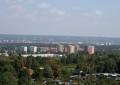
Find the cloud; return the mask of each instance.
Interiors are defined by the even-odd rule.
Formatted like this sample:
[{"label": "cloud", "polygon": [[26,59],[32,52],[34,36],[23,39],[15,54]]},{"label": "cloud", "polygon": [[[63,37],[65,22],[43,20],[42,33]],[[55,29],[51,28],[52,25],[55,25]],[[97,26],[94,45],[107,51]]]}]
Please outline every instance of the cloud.
[{"label": "cloud", "polygon": [[56,15],[56,14],[61,16],[65,15],[65,11],[55,8],[51,9],[50,8],[50,13]]},{"label": "cloud", "polygon": [[57,8],[57,7],[49,3],[45,2],[43,2],[39,1],[39,2],[36,0],[37,1],[31,0],[24,0],[26,1],[22,0],[6,0],[8,7],[10,13],[8,14],[12,14],[14,16],[19,18],[19,17],[24,19],[28,19],[30,20],[31,18],[31,21],[36,21],[38,22],[44,20],[42,21],[56,20],[56,18],[60,18],[60,16],[64,16],[65,15],[65,11],[62,10]]},{"label": "cloud", "polygon": [[91,17],[100,16],[104,15],[104,12],[99,10],[95,10],[97,11],[91,11],[81,12],[80,15],[87,17]]},{"label": "cloud", "polygon": [[23,2],[25,0],[15,0],[18,2]]},{"label": "cloud", "polygon": [[104,12],[99,10],[96,10],[95,13],[96,15],[100,16],[104,14]]},{"label": "cloud", "polygon": [[86,12],[82,12],[81,15],[87,17],[91,16],[91,13]]},{"label": "cloud", "polygon": [[43,2],[39,4],[38,3],[38,8],[49,8],[50,6],[50,4]]},{"label": "cloud", "polygon": [[57,7],[54,6],[48,3],[45,2],[39,3],[37,7],[44,10],[41,10],[45,12],[45,10],[48,14],[53,15],[57,15],[61,16],[65,15],[65,11],[62,10],[57,8]]}]

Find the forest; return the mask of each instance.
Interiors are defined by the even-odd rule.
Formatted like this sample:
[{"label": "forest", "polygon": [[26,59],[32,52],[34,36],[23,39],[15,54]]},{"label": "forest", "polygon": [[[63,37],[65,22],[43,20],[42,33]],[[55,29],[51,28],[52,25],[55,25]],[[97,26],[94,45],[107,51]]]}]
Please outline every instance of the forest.
[{"label": "forest", "polygon": [[[7,57],[3,55],[0,56],[0,85],[60,85],[57,80],[64,82],[61,85],[120,85],[120,81],[115,78],[111,77],[106,77],[103,75],[99,75],[101,76],[97,77],[91,74],[100,73],[120,73],[120,54],[112,53],[106,53],[102,54],[100,53],[96,53],[93,55],[89,55],[86,53],[76,53],[74,54],[66,55],[62,57],[48,58],[43,58],[39,56],[38,57],[34,57],[30,56],[26,58],[22,57],[19,53],[19,55],[13,54],[12,55]],[[70,77],[73,76],[74,76],[77,75],[77,77],[73,78]],[[70,82],[69,84],[65,84],[65,82]],[[85,76],[88,75],[89,73],[89,76]],[[118,79],[120,78],[118,77],[117,77]]]}]

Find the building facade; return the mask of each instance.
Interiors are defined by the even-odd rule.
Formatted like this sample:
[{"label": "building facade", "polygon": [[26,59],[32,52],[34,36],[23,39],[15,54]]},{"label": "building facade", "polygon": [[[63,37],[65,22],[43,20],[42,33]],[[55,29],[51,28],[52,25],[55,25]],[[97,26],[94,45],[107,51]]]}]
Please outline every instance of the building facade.
[{"label": "building facade", "polygon": [[35,53],[37,52],[37,46],[30,46],[30,52]]},{"label": "building facade", "polygon": [[90,56],[91,55],[95,53],[95,46],[88,46],[88,50],[87,50]]}]

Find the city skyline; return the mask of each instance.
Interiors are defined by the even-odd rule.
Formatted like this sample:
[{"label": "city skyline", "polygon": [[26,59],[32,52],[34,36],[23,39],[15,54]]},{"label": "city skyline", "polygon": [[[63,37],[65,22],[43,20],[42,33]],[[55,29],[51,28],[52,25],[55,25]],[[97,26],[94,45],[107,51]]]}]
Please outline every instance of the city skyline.
[{"label": "city skyline", "polygon": [[120,23],[119,25],[120,19],[120,7],[119,5],[120,1],[118,0],[115,1],[111,0],[99,0],[101,1],[95,0],[75,0],[77,1],[69,0],[1,0],[0,3],[0,34],[19,34],[46,35],[59,35],[78,36],[90,36],[109,37],[120,37]]}]

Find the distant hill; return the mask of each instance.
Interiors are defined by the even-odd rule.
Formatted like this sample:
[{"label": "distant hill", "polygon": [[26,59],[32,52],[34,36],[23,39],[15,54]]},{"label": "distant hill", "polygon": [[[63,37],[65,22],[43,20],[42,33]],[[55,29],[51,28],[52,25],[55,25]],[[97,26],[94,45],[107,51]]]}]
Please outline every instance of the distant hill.
[{"label": "distant hill", "polygon": [[27,40],[39,42],[72,42],[77,43],[78,42],[89,43],[93,44],[98,43],[104,43],[109,42],[113,44],[117,44],[118,45],[119,44],[120,46],[120,38],[114,38],[100,37],[87,37],[81,36],[83,37],[75,36],[58,36],[44,35],[18,35],[4,34],[0,34],[0,40]]}]

